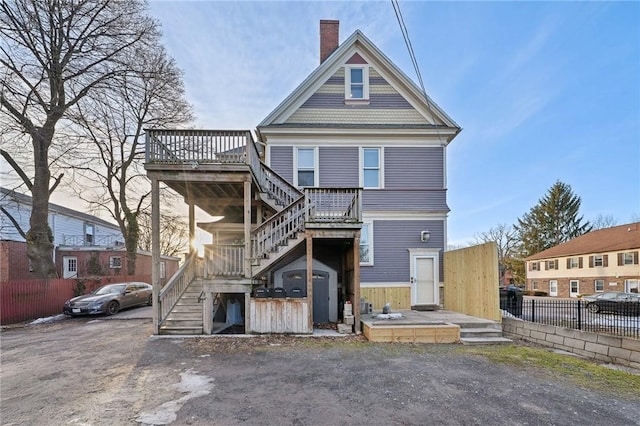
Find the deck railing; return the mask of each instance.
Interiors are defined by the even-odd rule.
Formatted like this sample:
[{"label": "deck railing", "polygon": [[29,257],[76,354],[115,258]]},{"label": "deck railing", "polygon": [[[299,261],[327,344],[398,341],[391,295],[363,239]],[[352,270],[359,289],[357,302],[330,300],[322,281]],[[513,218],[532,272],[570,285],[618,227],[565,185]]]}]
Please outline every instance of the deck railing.
[{"label": "deck railing", "polygon": [[113,234],[115,235],[100,235],[92,237],[91,241],[88,241],[86,235],[64,235],[62,245],[69,246],[91,246],[108,247],[119,246],[124,247],[122,236]]},{"label": "deck railing", "polygon": [[146,163],[153,163],[178,164],[185,163],[199,164],[210,163],[246,163],[246,149],[247,145],[254,147],[253,137],[250,131],[240,130],[175,130],[147,129],[146,134]]},{"label": "deck railing", "polygon": [[309,213],[308,222],[335,222],[340,223],[357,222],[361,221],[361,188],[305,188],[305,197],[307,204],[307,210]]},{"label": "deck railing", "polygon": [[197,253],[193,253],[188,257],[182,266],[159,292],[158,308],[159,316],[158,325],[162,325],[188,286],[196,276],[196,272],[198,267],[197,262]]},{"label": "deck railing", "polygon": [[230,245],[216,244],[206,244],[204,247],[205,264],[204,273],[204,277],[240,277],[244,276],[245,248],[243,244],[234,244]]},{"label": "deck railing", "polygon": [[303,192],[291,184],[263,163],[262,162],[261,167],[262,180],[261,185],[264,192],[268,193],[270,197],[274,199],[277,204],[284,207],[289,205],[303,196]]},{"label": "deck railing", "polygon": [[300,197],[298,200],[273,216],[259,226],[253,231],[251,236],[252,258],[262,258],[267,257],[268,253],[276,251],[278,247],[286,245],[289,239],[294,238],[298,232],[304,231],[306,215],[306,206],[305,197]]}]

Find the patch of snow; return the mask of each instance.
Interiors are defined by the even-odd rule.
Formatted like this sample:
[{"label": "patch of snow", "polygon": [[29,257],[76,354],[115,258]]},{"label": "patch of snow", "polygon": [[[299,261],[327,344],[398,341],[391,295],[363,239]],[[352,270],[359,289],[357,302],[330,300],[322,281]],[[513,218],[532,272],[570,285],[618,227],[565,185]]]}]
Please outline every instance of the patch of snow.
[{"label": "patch of snow", "polygon": [[403,317],[401,313],[392,313],[386,314],[382,313],[375,316],[376,319],[399,319]]},{"label": "patch of snow", "polygon": [[510,312],[501,309],[501,316],[504,318],[518,318],[512,314]]},{"label": "patch of snow", "polygon": [[65,319],[67,317],[63,314],[59,314],[57,315],[48,317],[40,318],[37,319],[29,323],[29,325],[33,325],[51,323],[57,322]]},{"label": "patch of snow", "polygon": [[204,396],[209,394],[213,388],[213,379],[194,373],[191,369],[181,373],[181,381],[173,386],[180,392],[186,394],[178,399],[166,402],[160,406],[149,412],[145,412],[141,413],[136,420],[137,422],[150,425],[164,425],[172,423],[177,419],[177,413],[184,405],[190,399]]}]

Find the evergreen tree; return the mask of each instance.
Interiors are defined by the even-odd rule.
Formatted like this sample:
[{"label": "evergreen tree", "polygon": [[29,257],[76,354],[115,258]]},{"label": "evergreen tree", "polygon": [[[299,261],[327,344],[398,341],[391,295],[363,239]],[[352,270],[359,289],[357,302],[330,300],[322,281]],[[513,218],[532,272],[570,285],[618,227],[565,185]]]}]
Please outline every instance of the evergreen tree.
[{"label": "evergreen tree", "polygon": [[583,215],[579,215],[581,200],[572,190],[570,185],[557,181],[528,213],[523,215],[515,226],[521,243],[522,256],[526,257],[567,241],[591,231],[592,227],[588,221],[584,221]]}]

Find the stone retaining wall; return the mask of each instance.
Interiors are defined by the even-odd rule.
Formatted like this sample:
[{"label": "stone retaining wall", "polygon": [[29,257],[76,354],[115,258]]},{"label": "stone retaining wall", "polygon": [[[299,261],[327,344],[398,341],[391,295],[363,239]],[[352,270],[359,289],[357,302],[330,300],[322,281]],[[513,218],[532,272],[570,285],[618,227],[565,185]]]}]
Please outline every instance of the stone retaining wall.
[{"label": "stone retaining wall", "polygon": [[513,318],[502,318],[503,333],[507,336],[513,337],[574,353],[584,357],[628,366],[640,369],[640,340],[626,337],[619,337],[536,323],[529,322]]}]

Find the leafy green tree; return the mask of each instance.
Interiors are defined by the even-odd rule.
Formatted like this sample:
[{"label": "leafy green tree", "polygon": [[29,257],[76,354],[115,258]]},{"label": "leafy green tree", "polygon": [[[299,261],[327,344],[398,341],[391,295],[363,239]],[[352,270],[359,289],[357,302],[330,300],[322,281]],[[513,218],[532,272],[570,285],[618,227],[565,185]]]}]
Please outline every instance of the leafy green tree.
[{"label": "leafy green tree", "polygon": [[588,221],[584,221],[584,217],[579,214],[581,199],[572,190],[570,185],[557,181],[530,211],[517,220],[515,228],[519,238],[522,257],[526,257],[567,241],[591,231],[592,227]]}]

